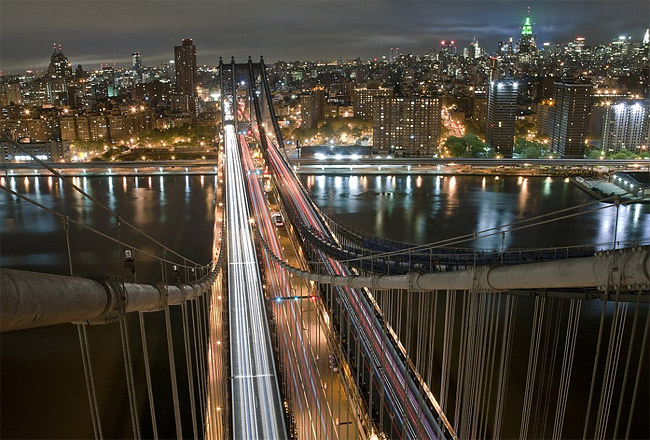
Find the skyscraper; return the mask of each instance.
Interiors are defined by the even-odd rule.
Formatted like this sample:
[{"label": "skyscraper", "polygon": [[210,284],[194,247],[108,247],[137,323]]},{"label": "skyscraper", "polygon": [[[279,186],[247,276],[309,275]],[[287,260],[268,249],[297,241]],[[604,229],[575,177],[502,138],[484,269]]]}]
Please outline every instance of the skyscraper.
[{"label": "skyscraper", "polygon": [[637,152],[647,151],[650,146],[650,99],[645,101],[627,102],[621,102],[614,105],[607,106],[604,118],[604,124],[602,138],[602,149],[608,153],[613,153],[623,148]]},{"label": "skyscraper", "polygon": [[196,55],[196,48],[193,43],[193,39],[183,39],[181,46],[174,46],[175,62],[176,84],[176,93],[181,96],[183,103],[183,109],[192,113],[196,112],[196,86],[197,78]]},{"label": "skyscraper", "polygon": [[551,111],[550,142],[551,150],[557,153],[562,158],[583,158],[585,146],[584,142],[589,125],[591,106],[591,96],[592,84],[584,81],[570,80],[565,80],[554,83],[554,105]]},{"label": "skyscraper", "polygon": [[503,157],[512,157],[513,152],[518,84],[513,78],[509,77],[491,81],[488,94],[486,136],[486,141],[495,151],[499,155]]},{"label": "skyscraper", "polygon": [[532,52],[536,50],[536,37],[534,33],[533,35],[532,25],[530,21],[530,10],[528,10],[528,14],[522,27],[521,35],[518,44],[518,53],[523,54],[527,54]]},{"label": "skyscraper", "polygon": [[132,55],[132,66],[133,76],[136,82],[141,83],[143,78],[142,79],[143,72],[142,57],[139,52],[133,52]]},{"label": "skyscraper", "polygon": [[62,52],[62,47],[60,43],[58,46],[58,50],[55,42],[54,47],[54,51],[51,57],[51,60],[47,70],[47,75],[48,79],[66,79],[72,77],[72,68],[70,63],[67,58]]},{"label": "skyscraper", "polygon": [[406,97],[378,96],[373,99],[373,145],[376,150],[387,151],[398,156],[413,157],[432,157],[437,151],[441,127],[441,97]]}]

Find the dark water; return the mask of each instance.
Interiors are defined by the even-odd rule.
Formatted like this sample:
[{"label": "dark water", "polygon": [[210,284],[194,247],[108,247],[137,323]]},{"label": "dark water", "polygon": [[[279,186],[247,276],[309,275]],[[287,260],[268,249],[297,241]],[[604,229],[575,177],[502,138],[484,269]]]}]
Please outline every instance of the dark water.
[{"label": "dark water", "polygon": [[[588,195],[561,179],[529,178],[519,183],[517,177],[487,178],[465,176],[439,178],[435,177],[303,176],[303,180],[318,204],[350,224],[395,239],[421,243],[442,239],[591,201]],[[88,438],[93,436],[76,327],[69,324],[52,327],[0,334],[0,415],[0,435],[4,438]],[[127,177],[79,179],[78,184],[111,208],[170,247],[199,262],[208,262],[212,243],[215,176]],[[63,223],[45,211],[0,192],[0,266],[62,274],[68,273]],[[118,324],[90,327],[89,333],[105,438],[132,437]],[[503,243],[507,247],[558,246],[613,241],[615,210],[609,209],[541,227],[507,234]],[[44,204],[114,236],[117,224],[81,196],[46,178],[6,178],[1,183]],[[145,314],[152,367],[160,437],[174,437],[174,431],[164,321],[161,313]],[[115,245],[72,226],[71,237],[75,273],[121,273],[121,259]],[[618,240],[646,242],[650,241],[650,205],[635,205],[620,208]],[[129,321],[143,436],[152,437],[136,316]],[[179,387],[183,410],[184,436],[191,437],[188,388],[182,375],[185,365],[179,312],[172,307]],[[584,307],[580,330],[592,336],[579,345],[576,356],[593,357],[599,314],[598,307]],[[137,261],[138,282],[157,282],[161,270],[158,264],[140,254]],[[517,328],[525,344],[529,336],[531,305],[522,300]],[[571,386],[582,388],[589,385],[591,366],[583,364],[574,366],[575,380]],[[122,239],[156,253],[156,246],[124,229]],[[648,388],[647,376],[638,399],[637,416],[647,414]],[[483,239],[479,247],[501,248],[501,236]],[[583,401],[570,401],[568,413],[584,414]],[[639,439],[648,430],[646,418],[634,426]],[[517,361],[522,367],[513,371],[514,376],[525,374],[527,352]],[[574,429],[581,437],[582,415]]]},{"label": "dark water", "polygon": [[[452,176],[318,176],[302,176],[302,180],[315,202],[327,212],[331,212],[348,224],[384,237],[419,244],[431,242],[491,228],[562,209],[592,202],[592,198],[574,185],[561,178],[528,177],[524,178],[510,177]],[[613,240],[616,215],[616,208],[609,208],[542,226],[506,233],[504,243],[505,248],[518,248],[574,245],[604,243],[610,246]],[[650,205],[635,204],[620,207],[617,240],[650,242]],[[457,246],[501,249],[502,237],[498,234],[481,240],[477,243],[467,242]],[[604,205],[595,203],[590,210]]]},{"label": "dark water", "polygon": [[[2,438],[92,438],[93,432],[76,327],[70,324],[0,334],[1,366],[0,376],[1,420],[0,434]],[[213,175],[186,177],[182,176],[126,178],[119,177],[79,179],[77,183],[102,203],[120,213],[123,217],[189,258],[204,263],[209,261],[212,241],[215,180]],[[24,201],[15,200],[4,192],[0,192],[0,265],[4,267],[67,274],[67,257],[62,222],[50,214]],[[119,323],[88,327],[90,349],[95,373],[104,438],[132,438],[129,408],[120,340]],[[115,237],[117,223],[78,194],[46,178],[7,178],[1,183],[53,209],[61,212]],[[166,337],[163,312],[145,314],[158,427],[161,438],[175,437]],[[80,274],[121,274],[121,260],[116,245],[73,226],[70,231],[74,272]],[[137,315],[131,313],[128,322],[143,437],[152,438]],[[176,364],[182,409],[184,437],[192,437],[189,397],[180,310],[174,306],[171,310]],[[135,254],[138,282],[158,282],[161,270],[159,264],[140,254]],[[121,234],[123,241],[160,255],[156,246],[124,227]]]}]

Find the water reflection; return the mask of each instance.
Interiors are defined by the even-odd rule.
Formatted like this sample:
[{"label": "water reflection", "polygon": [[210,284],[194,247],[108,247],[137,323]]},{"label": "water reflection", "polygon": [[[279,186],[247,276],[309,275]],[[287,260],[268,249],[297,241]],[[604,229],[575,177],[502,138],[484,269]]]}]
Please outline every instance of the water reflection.
[{"label": "water reflection", "polygon": [[[307,183],[312,180],[318,183],[308,190],[316,203],[355,227],[400,240],[418,243],[434,241],[492,228],[518,220],[594,201],[592,198],[575,186],[560,179],[537,177],[498,176],[492,177],[458,175],[447,177],[437,176],[430,179],[415,176],[415,184],[409,187],[409,176],[361,176],[363,192],[359,193],[352,179],[343,178],[340,187],[335,188],[335,176],[316,175],[300,177]],[[613,238],[613,220],[616,211],[612,208],[532,228],[509,232],[505,236],[504,247],[561,246],[600,242],[611,242]],[[618,240],[650,241],[650,205],[634,205],[620,208]],[[502,246],[502,237],[498,234],[481,240],[479,247],[498,249]],[[488,179],[494,179],[495,184],[487,185]]]}]

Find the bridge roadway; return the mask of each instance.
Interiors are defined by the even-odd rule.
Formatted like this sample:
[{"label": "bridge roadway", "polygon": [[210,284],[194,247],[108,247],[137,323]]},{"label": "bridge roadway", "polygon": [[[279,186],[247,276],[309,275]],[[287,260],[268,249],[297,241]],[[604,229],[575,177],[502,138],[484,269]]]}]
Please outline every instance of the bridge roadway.
[{"label": "bridge roadway", "polygon": [[[235,125],[228,124],[224,126],[226,167],[226,202],[228,265],[228,278],[232,412],[232,437],[239,439],[278,439],[287,438],[287,434],[269,330],[264,301],[264,297],[255,248],[253,244],[248,199]],[[225,105],[226,111],[231,110]]]},{"label": "bridge roadway", "polygon": [[[381,429],[388,434],[390,438],[437,438],[445,435],[435,419],[433,412],[423,400],[418,389],[403,361],[391,343],[387,343],[385,330],[362,291],[348,288],[336,288],[336,301],[339,305],[338,316],[339,322],[346,322],[346,326],[353,327],[364,354],[355,361],[364,363],[362,369],[368,372],[365,379],[371,386],[373,391],[367,390],[372,395],[379,396],[383,393],[386,397],[380,410],[385,413],[384,422],[389,421]],[[285,202],[294,205],[289,207],[299,214],[303,223],[327,236],[331,235],[318,216],[288,164],[281,155],[271,138],[267,138],[269,148],[267,152],[270,160],[270,165],[285,196]],[[352,275],[351,271],[344,265],[317,250],[317,255],[325,264],[329,273],[337,275]],[[348,340],[348,345],[354,341]]]}]

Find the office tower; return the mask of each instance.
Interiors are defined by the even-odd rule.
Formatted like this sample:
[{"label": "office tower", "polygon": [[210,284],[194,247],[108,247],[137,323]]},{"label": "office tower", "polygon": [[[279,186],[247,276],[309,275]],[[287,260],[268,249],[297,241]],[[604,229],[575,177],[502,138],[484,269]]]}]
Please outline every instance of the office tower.
[{"label": "office tower", "polygon": [[142,81],[143,69],[141,53],[135,51],[132,55],[132,69],[134,80],[139,83],[143,82]]},{"label": "office tower", "polygon": [[650,100],[630,102],[620,102],[616,104],[607,106],[605,111],[603,132],[602,137],[602,149],[608,153],[613,153],[623,148],[637,152],[647,151],[650,146]]},{"label": "office tower", "polygon": [[175,62],[176,84],[176,93],[182,98],[182,108],[187,111],[195,114],[196,108],[196,88],[197,78],[196,55],[196,49],[192,39],[183,39],[181,46],[174,46]]},{"label": "office tower", "polygon": [[475,37],[474,38],[470,44],[469,49],[468,55],[470,59],[480,58],[481,54],[481,50],[479,46],[478,39],[477,41]]},{"label": "office tower", "polygon": [[554,83],[554,105],[552,111],[552,119],[550,137],[550,148],[562,158],[580,158],[584,157],[585,139],[589,124],[591,105],[591,94],[592,86],[589,82],[569,80]]},{"label": "office tower", "polygon": [[495,151],[499,155],[503,157],[512,157],[514,142],[515,123],[518,88],[518,83],[509,77],[491,81],[489,86],[487,110],[486,141]]},{"label": "office tower", "polygon": [[376,150],[389,152],[397,156],[412,157],[432,157],[438,150],[438,144],[441,128],[441,97],[401,97],[377,96],[373,102],[373,145]]},{"label": "office tower", "polygon": [[393,89],[389,87],[383,87],[378,83],[367,83],[367,84],[354,88],[353,98],[354,114],[355,117],[363,119],[372,119],[373,99],[380,96],[393,96]]}]

